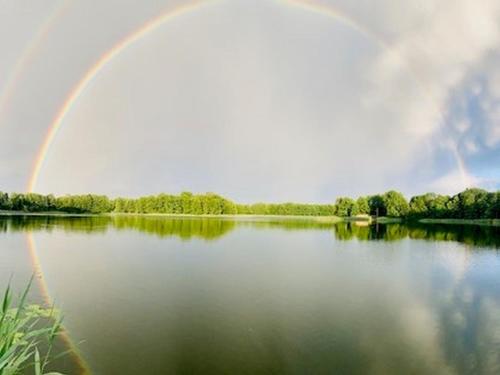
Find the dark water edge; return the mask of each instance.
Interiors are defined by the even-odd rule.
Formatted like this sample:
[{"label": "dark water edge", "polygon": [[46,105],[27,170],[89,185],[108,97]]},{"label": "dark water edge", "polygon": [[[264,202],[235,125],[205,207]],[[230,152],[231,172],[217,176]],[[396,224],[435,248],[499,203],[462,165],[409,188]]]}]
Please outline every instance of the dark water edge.
[{"label": "dark water edge", "polygon": [[352,221],[332,223],[315,219],[273,218],[257,217],[236,219],[232,217],[180,217],[144,215],[89,216],[27,215],[0,216],[0,233],[12,231],[28,232],[62,230],[67,232],[104,233],[110,230],[128,231],[132,230],[162,237],[176,237],[187,240],[194,238],[209,240],[217,239],[226,235],[238,227],[273,228],[293,231],[298,230],[316,230],[331,231],[336,240],[351,240],[368,241],[372,240],[395,241],[406,239],[413,239],[433,241],[452,241],[462,243],[476,247],[500,248],[500,226],[461,224],[457,222],[451,223],[425,222],[391,223],[371,223]]}]

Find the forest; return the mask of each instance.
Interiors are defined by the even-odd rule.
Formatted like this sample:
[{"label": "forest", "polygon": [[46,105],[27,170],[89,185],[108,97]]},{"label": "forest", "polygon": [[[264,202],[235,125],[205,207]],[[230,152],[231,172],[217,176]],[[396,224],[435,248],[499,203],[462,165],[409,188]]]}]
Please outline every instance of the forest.
[{"label": "forest", "polygon": [[500,192],[490,192],[477,188],[471,188],[452,196],[429,193],[412,197],[409,201],[399,192],[392,190],[382,194],[359,197],[355,199],[347,197],[339,197],[332,204],[272,203],[239,204],[214,193],[196,194],[185,192],[178,195],[163,194],[134,198],[121,198],[111,199],[106,196],[92,194],[59,196],[30,193],[25,194],[15,193],[9,194],[0,192],[0,211],[10,212],[43,213],[55,212],[81,214],[127,213],[136,214],[174,214],[197,215],[283,215],[351,217],[359,215],[368,215],[408,219],[434,218],[439,219],[500,219]]}]

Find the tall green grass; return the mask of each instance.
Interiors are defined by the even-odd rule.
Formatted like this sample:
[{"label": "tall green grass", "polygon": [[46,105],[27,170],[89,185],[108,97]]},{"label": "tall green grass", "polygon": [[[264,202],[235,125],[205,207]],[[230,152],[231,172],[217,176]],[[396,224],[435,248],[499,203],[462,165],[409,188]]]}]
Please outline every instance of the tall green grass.
[{"label": "tall green grass", "polygon": [[33,276],[22,294],[15,300],[9,283],[3,295],[0,308],[0,375],[13,375],[31,373],[38,375],[55,375],[59,373],[45,371],[52,358],[52,350],[56,338],[61,332],[62,319],[59,312],[53,308],[47,309],[40,306],[27,303],[27,297],[33,281]]}]

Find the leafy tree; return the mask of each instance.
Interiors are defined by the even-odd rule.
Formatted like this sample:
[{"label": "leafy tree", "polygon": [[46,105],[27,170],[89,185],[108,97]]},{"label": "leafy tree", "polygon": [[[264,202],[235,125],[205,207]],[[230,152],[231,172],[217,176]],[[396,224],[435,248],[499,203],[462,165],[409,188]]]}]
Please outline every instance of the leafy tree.
[{"label": "leafy tree", "polygon": [[370,196],[368,199],[370,209],[370,213],[371,215],[380,216],[384,216],[386,215],[386,211],[385,202],[382,196],[380,195],[373,195],[375,196]]},{"label": "leafy tree", "polygon": [[500,218],[500,192],[490,192],[475,188],[466,190],[452,197],[431,193],[415,196],[408,203],[401,193],[391,190],[382,195],[375,195],[367,197],[360,197],[355,201],[347,197],[339,197],[334,204],[305,204],[289,202],[277,203],[236,204],[230,200],[213,193],[199,194],[184,192],[179,195],[162,194],[142,197],[136,199],[122,198],[111,200],[107,196],[90,194],[82,195],[68,195],[60,197],[32,193],[24,194],[13,193],[9,195],[0,191],[0,210],[11,210],[27,212],[42,212],[57,211],[82,214],[97,214],[113,212],[122,213],[145,213],[210,215],[233,214],[278,215],[327,216],[337,215],[345,217],[360,214],[368,214],[382,216],[420,218],[454,218],[475,219]]},{"label": "leafy tree", "polygon": [[426,217],[431,218],[442,217],[443,213],[448,211],[448,204],[450,199],[446,196],[440,196],[434,193],[426,193],[426,194],[413,197],[410,201],[409,207],[410,211],[410,215],[416,217]]},{"label": "leafy tree", "polygon": [[493,219],[500,219],[500,192],[495,192],[497,193],[492,193],[490,194],[489,205],[487,212],[487,217]]},{"label": "leafy tree", "polygon": [[446,217],[453,218],[459,218],[461,217],[460,208],[460,199],[458,195],[455,195],[449,199],[446,205]]},{"label": "leafy tree", "polygon": [[367,197],[359,197],[356,202],[357,207],[358,209],[358,213],[361,214],[370,214],[370,207],[369,202]]},{"label": "leafy tree", "polygon": [[355,202],[353,199],[346,197],[341,197],[336,200],[335,204],[336,210],[336,215],[340,216],[341,217],[346,217],[351,216],[356,213],[352,213],[357,211],[357,207]]},{"label": "leafy tree", "polygon": [[409,206],[410,210],[410,214],[416,217],[424,217],[428,215],[429,211],[427,195],[418,195],[420,196],[415,196],[410,199]]},{"label": "leafy tree", "polygon": [[0,192],[0,210],[7,210],[11,209],[11,203],[9,199],[9,195],[6,193]]},{"label": "leafy tree", "polygon": [[435,195],[433,200],[429,201],[429,206],[430,216],[434,218],[443,218],[447,216],[448,214],[448,202],[450,201],[450,197],[445,195]]},{"label": "leafy tree", "polygon": [[389,191],[384,194],[382,198],[385,208],[387,216],[392,217],[404,217],[408,214],[409,210],[409,205],[402,193],[395,191]]},{"label": "leafy tree", "polygon": [[488,198],[488,192],[484,190],[475,188],[471,188],[464,191],[458,194],[460,203],[460,210],[464,218],[469,219],[478,218],[482,218],[486,217],[487,206]]}]

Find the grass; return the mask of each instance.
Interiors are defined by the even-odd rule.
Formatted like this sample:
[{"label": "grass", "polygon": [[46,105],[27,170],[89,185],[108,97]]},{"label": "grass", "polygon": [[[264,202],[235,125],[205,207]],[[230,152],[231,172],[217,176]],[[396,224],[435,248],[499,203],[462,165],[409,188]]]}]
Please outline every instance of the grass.
[{"label": "grass", "polygon": [[33,277],[15,305],[10,283],[5,290],[0,308],[0,375],[10,375],[25,374],[28,369],[32,369],[34,375],[55,375],[60,373],[52,372],[45,372],[47,366],[51,360],[51,353],[54,342],[61,331],[62,318],[55,308],[45,309],[40,306],[27,303],[27,296],[33,281]]},{"label": "grass", "polygon": [[0,210],[0,216],[79,216],[87,217],[91,216],[95,217],[110,216],[141,216],[185,218],[232,218],[236,219],[255,218],[268,218],[275,219],[279,218],[288,219],[299,219],[335,222],[342,221],[342,218],[335,216],[324,216],[302,215],[283,215],[261,214],[183,214],[161,213],[133,213],[113,212],[96,214],[86,213],[70,213],[59,211],[35,212],[16,211],[8,210]]},{"label": "grass", "polygon": [[55,216],[59,217],[59,216],[63,217],[82,216],[101,216],[106,214],[101,214],[79,213],[70,213],[59,211],[36,212],[17,211],[5,210],[0,210],[0,216]]},{"label": "grass", "polygon": [[367,214],[358,214],[356,215],[343,218],[344,221],[356,222],[371,223],[373,220],[371,216]]},{"label": "grass", "polygon": [[400,218],[382,216],[375,219],[376,222],[382,224],[400,223],[404,220]]}]

